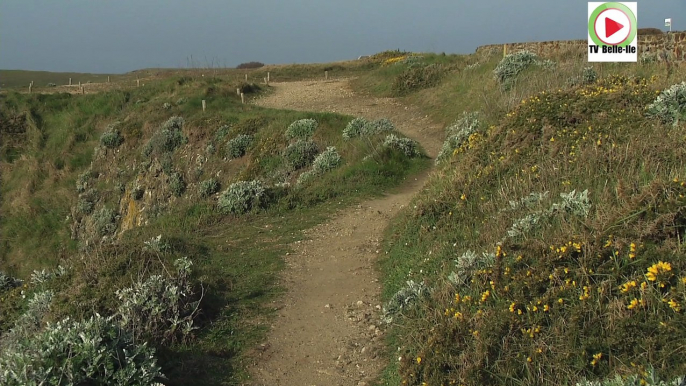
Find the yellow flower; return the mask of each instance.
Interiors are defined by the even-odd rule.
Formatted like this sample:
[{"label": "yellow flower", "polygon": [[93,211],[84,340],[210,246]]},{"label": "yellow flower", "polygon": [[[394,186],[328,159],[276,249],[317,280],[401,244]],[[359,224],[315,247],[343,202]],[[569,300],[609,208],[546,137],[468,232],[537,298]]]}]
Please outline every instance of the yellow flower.
[{"label": "yellow flower", "polygon": [[515,310],[516,303],[514,302],[513,301],[509,307],[509,311],[514,314]]},{"label": "yellow flower", "polygon": [[461,299],[460,295],[456,293],[455,296],[455,303],[459,303]]},{"label": "yellow flower", "polygon": [[564,299],[560,298],[559,297],[558,302],[559,304],[563,304],[564,303]]},{"label": "yellow flower", "polygon": [[680,310],[680,304],[673,299],[669,299],[668,303],[671,309],[675,312],[679,312]]},{"label": "yellow flower", "polygon": [[630,245],[630,252],[636,252],[636,244],[632,242]]},{"label": "yellow flower", "polygon": [[544,304],[543,311],[545,312],[549,312],[550,308],[550,307],[547,303],[545,306]]},{"label": "yellow flower", "polygon": [[627,304],[627,309],[633,309],[639,305],[639,300],[635,298],[634,299],[633,298],[628,306]]},{"label": "yellow flower", "polygon": [[682,283],[685,285],[686,285],[686,276],[685,276],[681,278]]},{"label": "yellow flower", "polygon": [[648,268],[648,273],[647,271],[646,278],[650,281],[657,281],[659,275],[671,271],[672,268],[670,263],[666,262],[659,261],[659,262],[655,264]]},{"label": "yellow flower", "polygon": [[422,358],[418,356],[416,359],[417,363],[420,364],[421,364]]},{"label": "yellow flower", "polygon": [[625,293],[630,291],[631,289],[636,287],[637,285],[636,281],[631,281],[621,285],[620,288],[621,292]]},{"label": "yellow flower", "polygon": [[466,195],[464,194],[462,194],[460,198],[462,200],[466,200]]},{"label": "yellow flower", "polygon": [[532,358],[531,357],[527,357],[527,362],[531,363],[532,362]]},{"label": "yellow flower", "polygon": [[593,360],[591,361],[591,365],[594,366],[599,362],[602,357],[602,353],[598,353],[593,355]]}]

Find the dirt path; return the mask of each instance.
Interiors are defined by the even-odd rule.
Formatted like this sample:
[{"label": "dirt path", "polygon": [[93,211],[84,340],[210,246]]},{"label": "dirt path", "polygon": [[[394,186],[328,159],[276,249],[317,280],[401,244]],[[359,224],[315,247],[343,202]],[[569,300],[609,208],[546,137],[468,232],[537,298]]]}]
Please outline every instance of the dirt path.
[{"label": "dirt path", "polygon": [[[374,267],[380,248],[380,240],[388,221],[423,187],[428,172],[409,181],[397,191],[382,198],[364,202],[357,206],[340,211],[329,221],[306,232],[309,239],[293,244],[294,253],[286,256],[287,267],[283,279],[287,292],[280,304],[279,317],[275,320],[266,342],[256,357],[252,372],[252,385],[301,386],[367,385],[376,379],[384,364],[383,328],[379,325],[381,285]],[[388,117],[402,133],[419,141],[430,156],[435,157],[441,145],[442,129],[433,124],[413,107],[403,105],[392,99],[361,96],[351,91],[346,80],[333,81],[273,83],[276,93],[257,101],[258,105],[286,109],[335,112],[375,119]]]}]

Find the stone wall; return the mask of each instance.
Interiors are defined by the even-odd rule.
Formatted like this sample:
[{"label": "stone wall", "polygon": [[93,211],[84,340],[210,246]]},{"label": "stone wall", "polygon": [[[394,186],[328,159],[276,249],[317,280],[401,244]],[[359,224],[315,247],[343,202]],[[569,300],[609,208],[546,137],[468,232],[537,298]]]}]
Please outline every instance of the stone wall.
[{"label": "stone wall", "polygon": [[[477,54],[483,54],[490,53],[494,51],[502,53],[505,48],[508,54],[523,50],[528,50],[533,52],[542,57],[553,57],[561,55],[567,55],[586,56],[587,46],[587,40],[568,40],[566,41],[552,41],[497,44],[481,46],[476,49]],[[653,35],[638,35],[639,58],[643,55],[653,56],[662,61],[666,59],[672,61],[686,62],[686,31]]]}]

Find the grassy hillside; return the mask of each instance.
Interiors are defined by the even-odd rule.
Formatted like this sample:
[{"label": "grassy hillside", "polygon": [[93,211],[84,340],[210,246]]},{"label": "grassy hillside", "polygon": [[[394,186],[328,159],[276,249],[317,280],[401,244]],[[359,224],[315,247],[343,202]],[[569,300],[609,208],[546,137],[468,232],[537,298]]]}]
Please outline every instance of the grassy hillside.
[{"label": "grassy hillside", "polygon": [[[401,96],[423,107],[427,114],[446,124],[446,145],[429,184],[388,231],[385,258],[381,263],[385,286],[385,319],[390,323],[392,356],[385,377],[385,385],[469,385],[574,384],[584,379],[630,378],[614,384],[654,383],[657,377],[670,380],[686,373],[683,351],[685,341],[686,257],[683,251],[685,194],[683,117],[686,112],[684,85],[663,111],[651,106],[662,91],[683,79],[684,71],[662,63],[591,65],[571,56],[547,60],[524,55],[511,57],[501,63],[502,55],[454,57],[432,55],[409,57],[401,53],[389,53],[384,65],[360,78],[357,87],[376,94]],[[498,82],[493,70],[503,75]]]},{"label": "grassy hillside", "polygon": [[[45,344],[48,335],[57,334],[50,342],[62,344],[73,336],[78,341],[79,331],[127,331],[118,342],[104,339],[99,342],[140,355],[125,363],[159,365],[168,385],[201,384],[240,384],[244,378],[243,356],[263,335],[274,310],[268,304],[280,291],[276,282],[289,243],[300,238],[301,232],[329,216],[335,209],[399,184],[406,176],[428,166],[429,160],[422,156],[412,157],[382,144],[392,128],[345,141],[342,134],[352,116],[272,110],[241,103],[235,88],[240,88],[250,97],[269,90],[254,84],[240,82],[235,78],[187,74],[148,81],[145,87],[116,90],[89,95],[7,93],[0,96],[0,125],[3,141],[0,148],[1,191],[0,218],[0,344],[7,356],[0,356],[0,367],[13,368],[20,363],[49,363],[65,360],[57,354],[27,362],[24,355],[60,350],[53,345],[39,350],[32,345]],[[100,365],[77,362],[93,355],[61,362],[77,368]],[[102,324],[101,328],[64,321],[65,317]],[[55,332],[53,323],[59,321],[70,332]],[[150,364],[148,346],[155,349],[156,364]],[[22,384],[15,379],[0,376],[8,384]],[[89,319],[96,313],[113,319]]]},{"label": "grassy hillside", "polygon": [[34,82],[34,89],[46,87],[48,84],[53,83],[56,85],[69,85],[69,78],[72,78],[72,84],[77,85],[80,81],[81,83],[94,82],[92,83],[106,82],[108,75],[113,82],[123,77],[123,75],[111,74],[98,74],[82,73],[60,72],[34,71],[20,70],[0,70],[0,87],[4,89],[9,88],[27,88],[32,81]]}]

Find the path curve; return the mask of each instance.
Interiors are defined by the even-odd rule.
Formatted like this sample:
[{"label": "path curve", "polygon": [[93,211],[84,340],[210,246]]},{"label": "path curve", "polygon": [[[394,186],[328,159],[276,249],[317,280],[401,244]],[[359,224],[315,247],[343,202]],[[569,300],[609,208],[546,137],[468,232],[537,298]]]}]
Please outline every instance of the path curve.
[{"label": "path curve", "polygon": [[[372,384],[385,364],[383,330],[379,324],[381,287],[374,266],[380,250],[380,240],[389,221],[424,186],[428,171],[419,176],[413,177],[401,187],[381,198],[366,201],[355,207],[343,209],[326,222],[306,231],[306,240],[291,245],[294,252],[285,257],[287,266],[282,278],[286,293],[277,305],[280,309],[265,343],[256,352],[251,372],[253,386],[335,386],[362,386]],[[358,94],[352,91],[347,80],[271,83],[276,92],[256,101],[258,105],[282,109],[335,112],[372,119],[389,118],[402,133],[418,141],[432,158],[439,152],[443,130],[412,106],[406,106],[391,98],[377,98]]]}]

